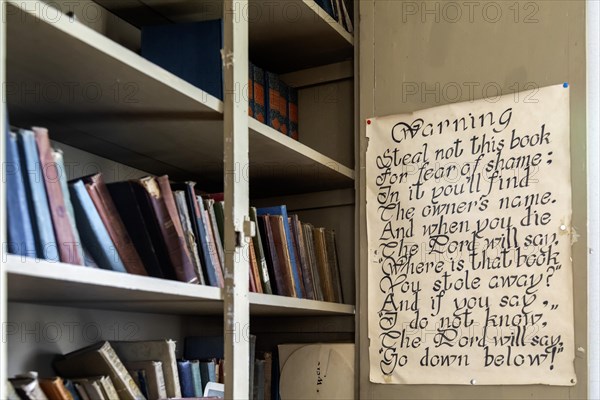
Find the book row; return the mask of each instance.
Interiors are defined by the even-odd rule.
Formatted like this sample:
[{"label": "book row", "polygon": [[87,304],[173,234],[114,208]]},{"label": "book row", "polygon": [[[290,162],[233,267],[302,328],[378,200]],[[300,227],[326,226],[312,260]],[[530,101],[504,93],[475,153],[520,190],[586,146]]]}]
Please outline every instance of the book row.
[{"label": "book row", "polygon": [[299,138],[298,125],[298,91],[281,80],[277,74],[264,70],[250,62],[249,67],[248,97],[249,101],[249,115],[257,120],[290,137],[296,140]]},{"label": "book row", "polygon": [[[106,183],[100,173],[67,181],[62,153],[52,148],[47,129],[35,127],[30,130],[23,129],[7,130],[6,149],[8,251],[13,254],[185,282],[224,288],[224,203],[221,194],[207,194],[197,190],[194,182],[170,182],[167,176],[151,176],[122,182]],[[343,302],[334,232],[301,222],[297,215],[288,215],[286,207],[282,206],[250,209],[250,216],[258,228],[246,255],[250,264],[249,287],[250,291],[334,302]]]},{"label": "book row", "polygon": [[[182,358],[178,358],[177,342],[170,340],[126,341],[102,341],[67,354],[55,356],[52,367],[58,376],[47,378],[39,378],[37,373],[32,371],[11,378],[8,385],[9,399],[38,400],[126,400],[196,398],[223,398],[224,369],[223,337],[186,337]],[[255,361],[249,366],[250,385],[248,398],[255,400],[271,400],[272,393],[278,393],[278,374],[273,369],[272,352],[255,352],[256,337],[250,335],[250,359]]]},{"label": "book row", "polygon": [[[142,27],[142,46],[141,55],[154,63],[214,96],[223,100],[223,82],[221,52],[222,44],[222,19],[196,22]],[[298,140],[298,93],[296,89],[289,87],[274,73],[265,70],[249,62],[247,89],[240,95],[247,96],[250,116],[284,134]]]}]

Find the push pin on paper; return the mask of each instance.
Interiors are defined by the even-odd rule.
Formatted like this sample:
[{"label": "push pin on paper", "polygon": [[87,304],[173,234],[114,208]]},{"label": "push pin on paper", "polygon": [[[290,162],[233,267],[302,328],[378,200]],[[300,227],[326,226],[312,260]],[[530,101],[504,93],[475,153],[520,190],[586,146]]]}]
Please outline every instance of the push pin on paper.
[{"label": "push pin on paper", "polygon": [[564,88],[568,88],[569,87],[569,83],[568,82],[564,82],[563,85]]},{"label": "push pin on paper", "polygon": [[475,385],[477,383],[476,379],[471,379],[470,382],[471,385]]},{"label": "push pin on paper", "polygon": [[371,124],[371,120],[369,118],[367,121],[368,126],[369,125]]},{"label": "push pin on paper", "polygon": [[561,224],[559,229],[562,231],[566,231],[567,228],[566,225],[563,224],[562,226]]}]

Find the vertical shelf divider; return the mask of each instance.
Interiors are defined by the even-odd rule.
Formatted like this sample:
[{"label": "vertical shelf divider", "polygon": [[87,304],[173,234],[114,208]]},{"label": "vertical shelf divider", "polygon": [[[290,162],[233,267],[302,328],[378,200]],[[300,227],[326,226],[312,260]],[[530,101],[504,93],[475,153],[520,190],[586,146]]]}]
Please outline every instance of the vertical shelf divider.
[{"label": "vertical shelf divider", "polygon": [[225,283],[224,300],[225,390],[225,399],[244,399],[249,397],[249,301],[248,295],[249,273],[248,249],[246,225],[249,207],[249,184],[245,172],[249,165],[248,100],[243,94],[243,88],[247,86],[248,78],[248,20],[244,14],[248,9],[248,0],[224,0],[224,43],[222,52],[224,87],[224,153],[225,227]]},{"label": "vertical shelf divider", "polygon": [[[7,234],[7,226],[6,219],[7,215],[6,202],[6,187],[5,180],[1,179],[5,182],[0,182],[0,249],[1,253],[0,268],[0,326],[5,327],[8,321],[7,314],[7,299],[5,293],[7,293],[7,275],[4,263],[8,249]],[[1,93],[3,99],[6,99],[6,65],[6,18],[2,18],[0,22],[0,79],[2,83]],[[5,167],[5,142],[6,134],[5,130],[7,117],[6,100],[0,104],[0,162],[3,172]],[[0,399],[7,399],[7,392],[6,383],[8,378],[7,373],[7,363],[3,361],[0,364]],[[3,358],[6,355],[7,345],[5,340],[0,340],[0,354]],[[0,14],[6,16],[6,5],[4,0],[0,0]]]}]

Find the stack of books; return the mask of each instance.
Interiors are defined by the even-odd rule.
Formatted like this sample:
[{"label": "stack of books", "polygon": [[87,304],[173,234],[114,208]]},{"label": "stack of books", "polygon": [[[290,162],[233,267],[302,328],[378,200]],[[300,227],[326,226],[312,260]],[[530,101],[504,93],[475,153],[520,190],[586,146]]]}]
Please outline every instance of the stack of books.
[{"label": "stack of books", "polygon": [[[170,339],[139,341],[103,341],[64,355],[57,356],[53,364],[54,369],[58,376],[40,379],[36,372],[31,371],[9,379],[9,399],[54,400],[92,399],[97,400],[122,400],[198,398],[222,398],[224,378],[223,336],[185,337],[184,358],[177,359],[176,342]],[[248,398],[255,400],[270,400],[272,391],[273,360],[271,352],[255,352],[256,337],[250,334],[250,359],[255,361],[249,365],[250,386]]]},{"label": "stack of books", "polygon": [[[171,183],[167,176],[151,177],[107,184],[100,173],[67,181],[62,153],[51,147],[48,132],[45,128],[7,130],[7,162],[6,166],[9,252],[18,255],[141,275],[224,288],[224,203],[222,194],[207,194],[196,190],[194,182]],[[342,303],[342,299],[334,231],[301,223],[295,214],[288,217],[286,206],[251,209],[250,214],[259,228],[247,255],[250,263],[249,286],[251,291]]]}]

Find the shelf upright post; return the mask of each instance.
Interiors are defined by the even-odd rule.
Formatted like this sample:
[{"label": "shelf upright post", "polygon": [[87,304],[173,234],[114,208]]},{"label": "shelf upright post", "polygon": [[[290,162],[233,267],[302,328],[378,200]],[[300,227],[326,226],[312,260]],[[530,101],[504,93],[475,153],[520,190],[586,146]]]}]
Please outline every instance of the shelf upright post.
[{"label": "shelf upright post", "polygon": [[[6,135],[5,130],[7,114],[6,107],[7,102],[5,89],[6,75],[6,36],[7,32],[6,25],[6,1],[0,0],[0,80],[2,83],[1,93],[2,97],[2,104],[0,104],[0,163],[2,171],[2,179],[0,182],[0,243],[1,247],[0,274],[0,326],[3,332],[8,321],[7,316],[7,290],[6,281],[7,277],[5,265],[6,259],[6,253],[8,249],[6,216],[6,180],[4,179],[5,167],[5,139]],[[6,341],[3,336],[0,342],[0,399],[7,399],[6,387],[7,377],[7,362],[8,362]]]},{"label": "shelf upright post", "polygon": [[225,399],[247,399],[249,395],[249,303],[248,295],[249,272],[248,241],[250,237],[247,219],[249,207],[248,194],[249,190],[248,171],[249,162],[248,153],[248,100],[244,93],[248,80],[248,22],[247,18],[248,0],[224,0],[224,44],[222,52],[224,85],[224,170],[225,210],[225,281],[224,308],[225,372]]}]

